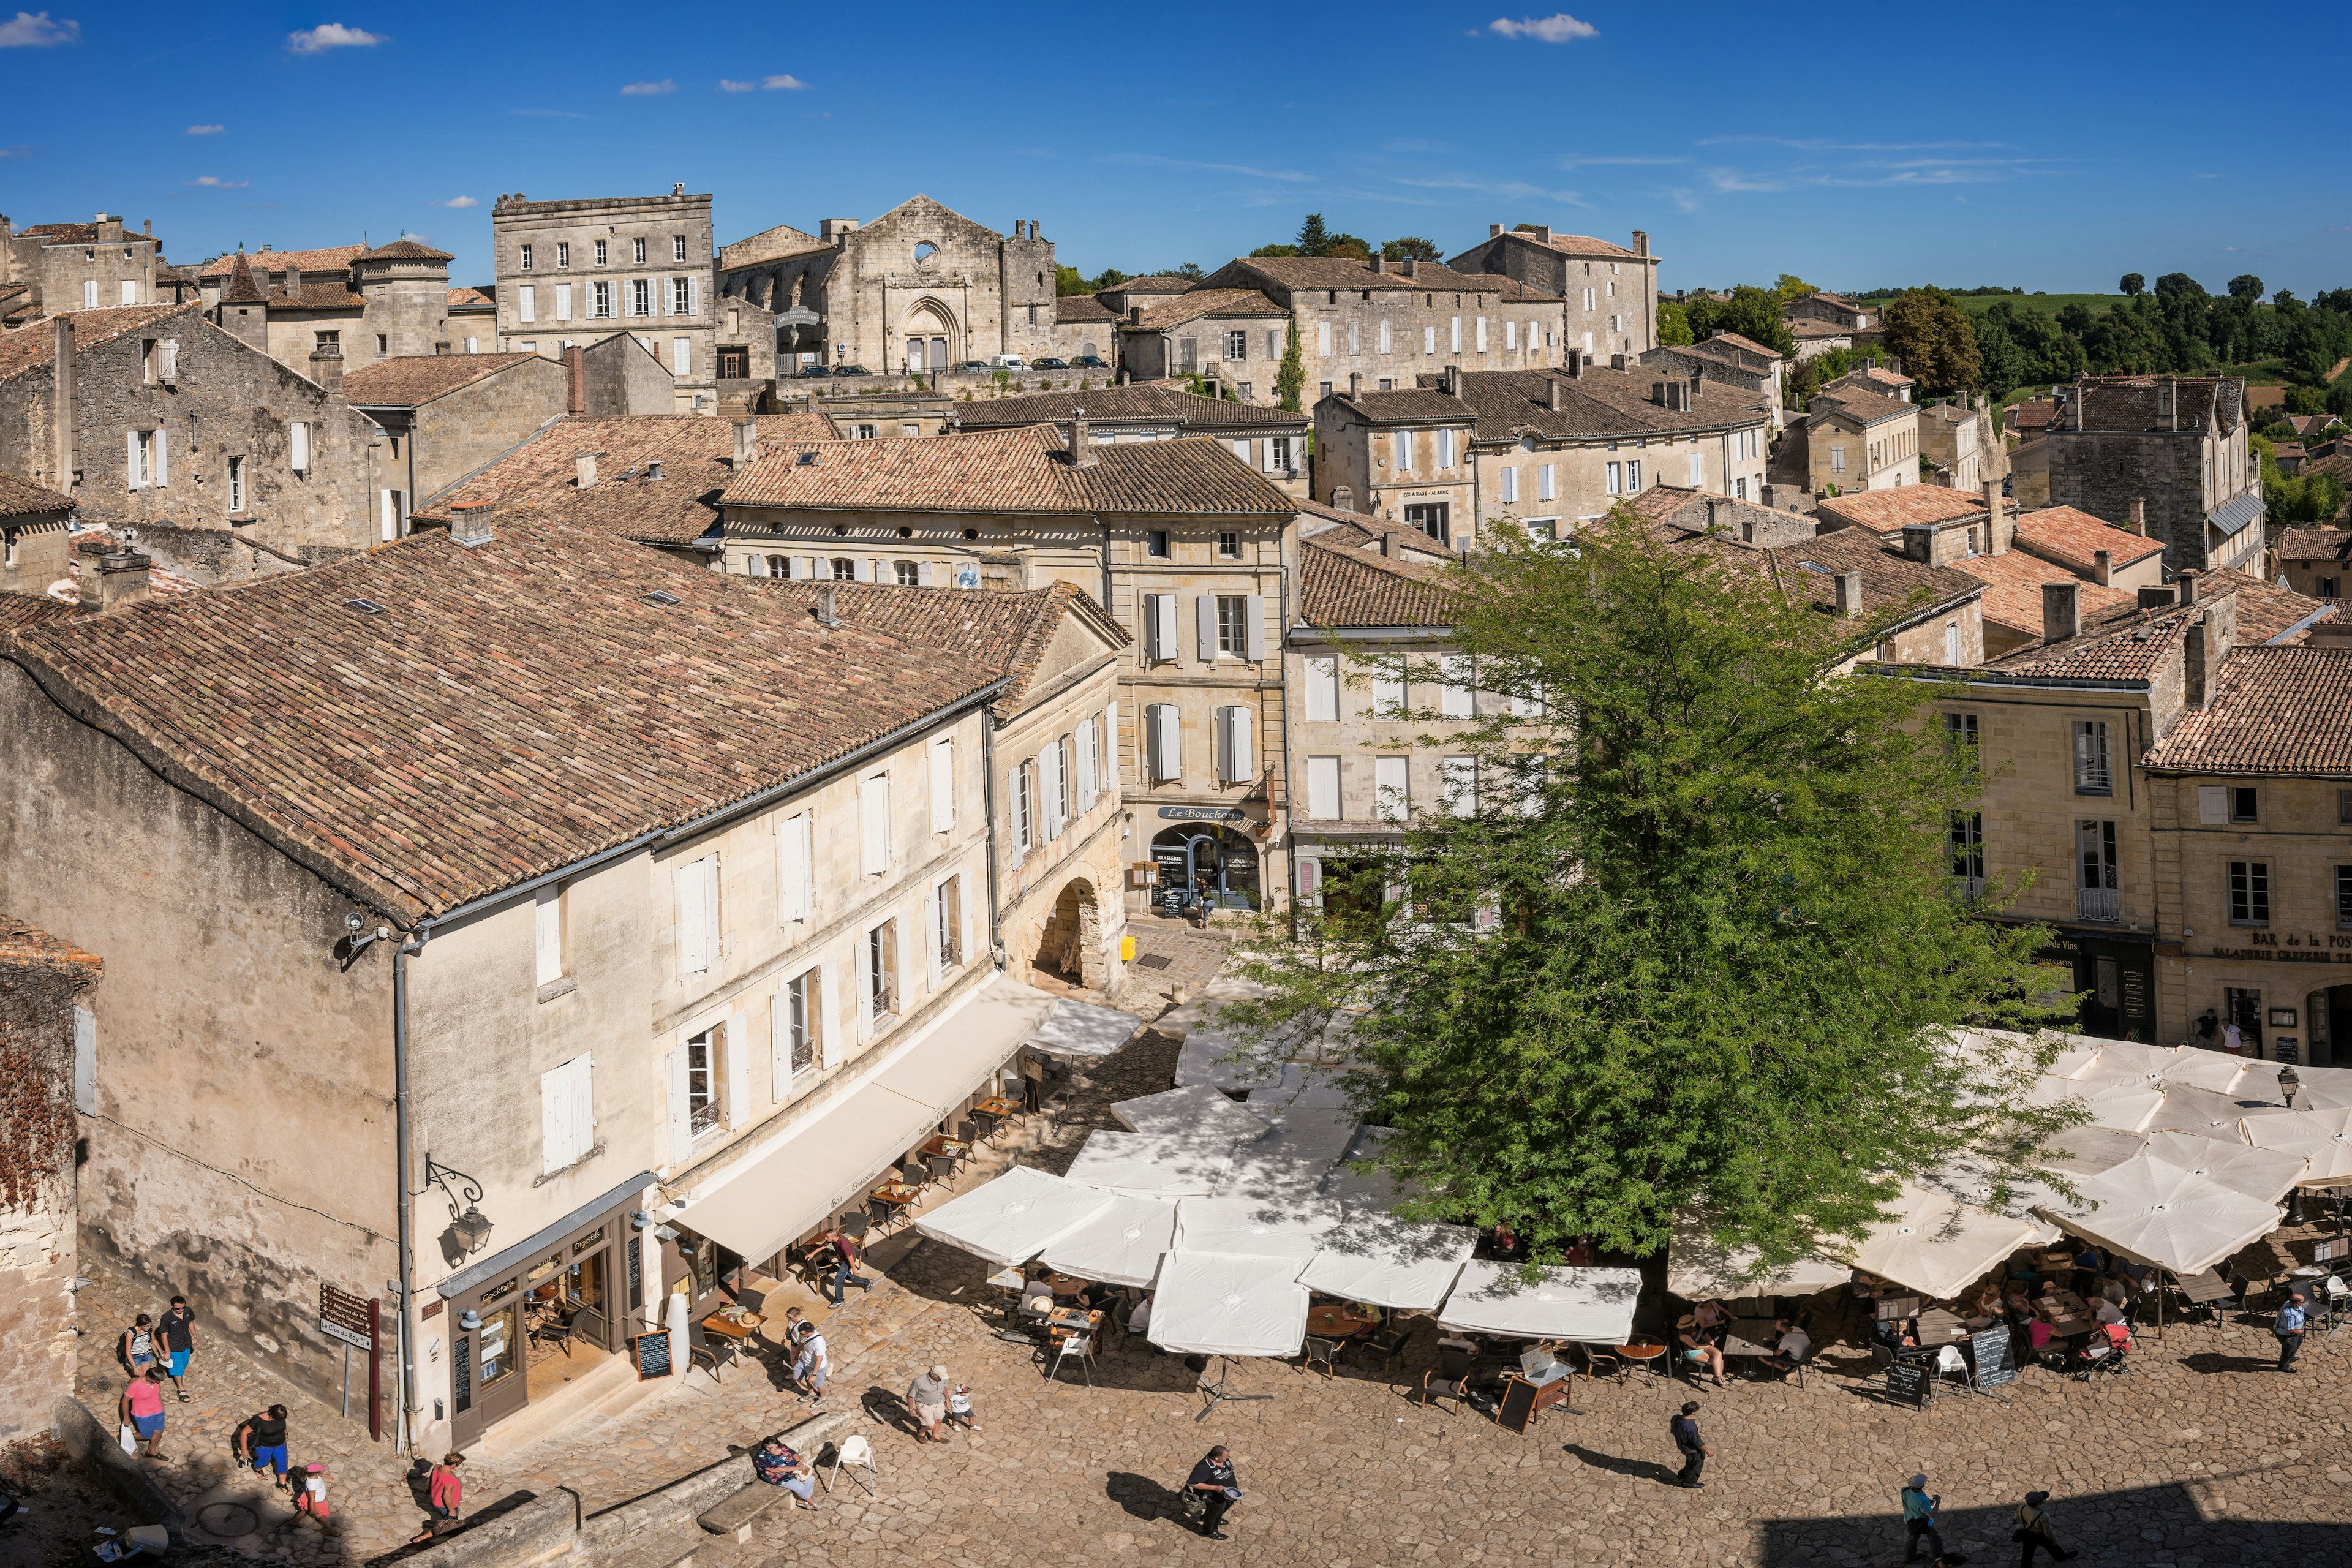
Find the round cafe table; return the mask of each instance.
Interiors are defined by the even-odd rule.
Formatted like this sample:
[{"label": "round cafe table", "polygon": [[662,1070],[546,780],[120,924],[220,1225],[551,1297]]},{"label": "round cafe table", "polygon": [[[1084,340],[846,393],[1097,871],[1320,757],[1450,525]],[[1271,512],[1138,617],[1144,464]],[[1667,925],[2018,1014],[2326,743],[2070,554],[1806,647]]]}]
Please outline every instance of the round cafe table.
[{"label": "round cafe table", "polygon": [[1334,1340],[1349,1339],[1370,1331],[1375,1325],[1374,1320],[1348,1305],[1330,1303],[1311,1307],[1307,1319],[1307,1332],[1317,1337]]}]

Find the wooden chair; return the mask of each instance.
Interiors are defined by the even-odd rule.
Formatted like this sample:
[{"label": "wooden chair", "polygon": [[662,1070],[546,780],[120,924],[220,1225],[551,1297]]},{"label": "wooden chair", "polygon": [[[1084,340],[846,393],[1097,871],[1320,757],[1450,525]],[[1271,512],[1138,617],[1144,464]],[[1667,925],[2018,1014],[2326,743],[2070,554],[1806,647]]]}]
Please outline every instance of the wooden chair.
[{"label": "wooden chair", "polygon": [[981,1129],[974,1120],[965,1119],[959,1121],[955,1139],[968,1147],[977,1144],[981,1138]]},{"label": "wooden chair", "polygon": [[574,1321],[569,1317],[558,1319],[551,1317],[541,1321],[531,1328],[530,1338],[539,1342],[553,1344],[561,1348],[568,1360],[571,1356],[572,1343],[577,1337]]},{"label": "wooden chair", "polygon": [[1466,1376],[1449,1379],[1442,1376],[1433,1370],[1425,1373],[1420,1392],[1420,1401],[1424,1406],[1441,1400],[1453,1400],[1457,1415],[1461,1405],[1468,1402],[1468,1380]]},{"label": "wooden chair", "polygon": [[956,1170],[956,1162],[952,1156],[942,1154],[935,1154],[925,1157],[932,1183],[940,1184],[951,1184]]},{"label": "wooden chair", "polygon": [[1387,1372],[1398,1355],[1402,1352],[1410,1337],[1409,1331],[1400,1328],[1385,1328],[1368,1334],[1355,1342],[1358,1360],[1372,1355],[1380,1357],[1382,1373]]},{"label": "wooden chair", "polygon": [[1457,1345],[1440,1344],[1439,1349],[1439,1364],[1434,1373],[1444,1381],[1461,1382],[1467,1379],[1477,1360],[1477,1352]]},{"label": "wooden chair", "polygon": [[1587,1344],[1580,1347],[1587,1363],[1588,1374],[1595,1378],[1605,1376],[1622,1381],[1627,1370],[1627,1360],[1611,1348]]},{"label": "wooden chair", "polygon": [[1343,1351],[1343,1342],[1309,1335],[1304,1338],[1299,1370],[1302,1373],[1318,1363],[1323,1365],[1328,1380],[1336,1375],[1335,1360]]}]

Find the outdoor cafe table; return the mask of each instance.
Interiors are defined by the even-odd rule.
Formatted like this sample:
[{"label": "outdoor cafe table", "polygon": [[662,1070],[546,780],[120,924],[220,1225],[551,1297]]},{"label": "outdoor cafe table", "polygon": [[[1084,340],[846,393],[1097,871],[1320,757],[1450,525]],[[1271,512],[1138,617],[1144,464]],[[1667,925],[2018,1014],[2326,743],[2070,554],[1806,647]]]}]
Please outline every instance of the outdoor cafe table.
[{"label": "outdoor cafe table", "polygon": [[1309,1308],[1307,1322],[1307,1333],[1317,1337],[1336,1340],[1349,1339],[1369,1331],[1375,1326],[1377,1321],[1349,1305],[1341,1303],[1327,1303]]},{"label": "outdoor cafe table", "polygon": [[902,1213],[917,1199],[917,1188],[902,1182],[893,1181],[885,1183],[874,1189],[869,1195],[871,1200],[883,1205],[895,1213]]},{"label": "outdoor cafe table", "polygon": [[1087,1282],[1075,1277],[1056,1272],[1043,1277],[1043,1281],[1055,1298],[1076,1298],[1086,1287]]},{"label": "outdoor cafe table", "polygon": [[730,1361],[740,1356],[745,1345],[754,1339],[764,1321],[759,1313],[745,1311],[731,1313],[722,1309],[701,1321],[700,1327],[708,1339],[714,1344],[724,1344],[729,1352]]},{"label": "outdoor cafe table", "polygon": [[1943,1309],[1933,1309],[1923,1312],[1917,1320],[1917,1338],[1922,1347],[1962,1342],[1968,1336],[1967,1325],[1955,1314]]},{"label": "outdoor cafe table", "polygon": [[1769,1357],[1777,1353],[1776,1324],[1772,1320],[1736,1319],[1719,1347],[1727,1357]]},{"label": "outdoor cafe table", "polygon": [[1010,1117],[1019,1109],[1015,1102],[1002,1097],[994,1097],[980,1102],[972,1108],[978,1112],[1002,1121]]}]

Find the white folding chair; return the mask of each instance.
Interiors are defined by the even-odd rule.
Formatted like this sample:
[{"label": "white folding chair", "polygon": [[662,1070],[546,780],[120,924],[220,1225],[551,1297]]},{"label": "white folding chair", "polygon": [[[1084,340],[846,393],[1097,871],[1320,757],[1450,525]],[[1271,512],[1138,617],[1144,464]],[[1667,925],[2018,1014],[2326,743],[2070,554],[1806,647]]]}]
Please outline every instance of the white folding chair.
[{"label": "white folding chair", "polygon": [[2342,1277],[2330,1273],[2322,1280],[2322,1296],[2326,1315],[2329,1321],[2328,1338],[2343,1326],[2347,1312],[2352,1312],[2352,1289]]},{"label": "white folding chair", "polygon": [[[833,1478],[837,1478],[844,1465],[864,1468],[866,1478],[862,1483],[872,1496],[878,1496],[878,1475],[868,1438],[861,1435],[853,1435],[840,1440],[835,1446],[832,1468]],[[829,1496],[832,1489],[832,1479],[825,1480],[825,1490]]]},{"label": "white folding chair", "polygon": [[1090,1362],[1093,1342],[1091,1334],[1072,1333],[1064,1337],[1057,1347],[1049,1373],[1049,1381],[1055,1381],[1062,1362],[1074,1356],[1080,1360],[1082,1372],[1087,1387],[1091,1387]]}]

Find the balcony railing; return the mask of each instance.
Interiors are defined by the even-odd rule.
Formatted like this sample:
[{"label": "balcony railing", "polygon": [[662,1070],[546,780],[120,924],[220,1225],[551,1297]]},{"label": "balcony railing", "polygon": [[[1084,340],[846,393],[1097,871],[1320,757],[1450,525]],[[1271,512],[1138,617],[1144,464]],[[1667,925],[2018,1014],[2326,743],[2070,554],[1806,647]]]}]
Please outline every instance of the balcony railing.
[{"label": "balcony railing", "polygon": [[1963,901],[1974,901],[1983,899],[1985,889],[1985,879],[1981,877],[1956,876],[1950,879],[1950,889],[1953,897]]},{"label": "balcony railing", "polygon": [[2115,922],[2120,920],[2120,890],[2116,889],[2077,888],[2077,918],[2086,921]]}]

